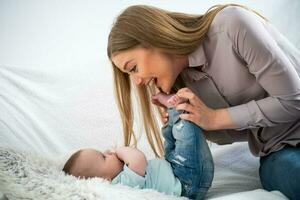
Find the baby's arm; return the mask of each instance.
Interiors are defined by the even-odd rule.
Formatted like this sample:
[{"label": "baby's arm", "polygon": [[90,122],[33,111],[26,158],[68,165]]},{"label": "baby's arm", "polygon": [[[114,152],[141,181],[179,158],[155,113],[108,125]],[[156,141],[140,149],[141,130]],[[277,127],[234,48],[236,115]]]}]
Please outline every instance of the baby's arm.
[{"label": "baby's arm", "polygon": [[119,159],[124,161],[124,163],[128,165],[129,168],[138,174],[142,176],[145,176],[145,173],[147,165],[147,161],[145,156],[144,153],[139,150],[135,148],[129,147],[121,147],[116,149],[116,153]]}]

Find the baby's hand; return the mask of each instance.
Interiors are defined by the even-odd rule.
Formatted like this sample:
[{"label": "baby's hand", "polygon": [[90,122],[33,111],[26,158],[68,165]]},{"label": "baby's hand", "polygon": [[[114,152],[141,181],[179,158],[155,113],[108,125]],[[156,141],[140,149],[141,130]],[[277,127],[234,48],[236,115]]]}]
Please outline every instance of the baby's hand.
[{"label": "baby's hand", "polygon": [[117,149],[116,150],[118,158],[128,165],[129,168],[138,174],[144,177],[146,169],[147,165],[147,161],[145,156],[144,153],[136,148],[130,147],[121,147]]},{"label": "baby's hand", "polygon": [[163,109],[162,114],[162,120],[165,125],[168,121],[168,113],[166,109]]}]

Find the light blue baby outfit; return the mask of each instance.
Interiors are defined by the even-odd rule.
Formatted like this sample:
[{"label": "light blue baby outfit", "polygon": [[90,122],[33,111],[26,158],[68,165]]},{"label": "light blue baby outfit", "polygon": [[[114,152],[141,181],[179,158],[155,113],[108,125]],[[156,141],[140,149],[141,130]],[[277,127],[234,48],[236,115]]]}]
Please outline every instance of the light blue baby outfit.
[{"label": "light blue baby outfit", "polygon": [[146,169],[146,173],[145,177],[139,175],[133,171],[126,165],[124,165],[123,171],[116,176],[112,181],[112,184],[118,184],[118,183],[132,187],[137,187],[141,189],[145,188],[152,189],[167,194],[179,196],[181,195],[181,184],[179,180],[175,177],[171,167],[170,163],[163,159],[151,159],[153,160],[148,160],[148,164]]},{"label": "light blue baby outfit", "polygon": [[119,183],[133,187],[146,188],[150,188],[169,195],[184,196],[193,199],[201,200],[204,199],[207,192],[211,185],[214,174],[214,165],[212,156],[201,128],[195,124],[187,120],[183,120],[179,117],[180,112],[173,108],[168,109],[169,118],[168,123],[163,126],[161,131],[164,138],[165,159],[156,159],[150,160],[149,159],[145,177],[140,176],[125,166],[123,170],[112,182],[114,184]]}]

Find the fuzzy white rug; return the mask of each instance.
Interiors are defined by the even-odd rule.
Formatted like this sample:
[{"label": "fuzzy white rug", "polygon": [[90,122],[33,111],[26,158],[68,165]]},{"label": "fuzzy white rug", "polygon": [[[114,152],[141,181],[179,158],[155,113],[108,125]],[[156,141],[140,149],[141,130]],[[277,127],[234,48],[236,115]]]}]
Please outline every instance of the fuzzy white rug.
[{"label": "fuzzy white rug", "polygon": [[[31,199],[44,200],[61,200],[59,199],[83,200],[104,200],[108,199],[115,200],[137,199],[141,200],[145,199],[166,200],[187,199],[182,197],[168,196],[157,192],[153,190],[145,189],[143,190],[120,185],[111,185],[105,180],[100,178],[96,178],[85,180],[81,180],[71,176],[65,175],[61,170],[64,162],[70,156],[67,154],[54,159],[39,156],[35,153],[23,152],[4,147],[0,147],[0,195],[2,191],[11,200]],[[261,189],[257,172],[257,160],[249,155],[249,151],[246,151],[247,147],[243,142],[223,147],[212,147],[215,161],[215,175],[213,183],[207,195],[207,199],[220,200],[284,200],[288,199],[284,195],[277,191],[269,192]],[[7,200],[3,196],[0,200]]]},{"label": "fuzzy white rug", "polygon": [[52,199],[59,200],[106,200],[147,200],[151,199],[162,200],[186,199],[185,197],[177,198],[173,196],[164,195],[153,190],[143,189],[143,190],[120,185],[112,185],[104,179],[98,178],[83,180],[78,179],[72,176],[66,175],[62,172],[59,163],[53,160],[40,157],[34,154],[21,152],[6,148],[0,148],[0,190],[4,191],[8,199],[13,200],[29,199],[48,200]]}]

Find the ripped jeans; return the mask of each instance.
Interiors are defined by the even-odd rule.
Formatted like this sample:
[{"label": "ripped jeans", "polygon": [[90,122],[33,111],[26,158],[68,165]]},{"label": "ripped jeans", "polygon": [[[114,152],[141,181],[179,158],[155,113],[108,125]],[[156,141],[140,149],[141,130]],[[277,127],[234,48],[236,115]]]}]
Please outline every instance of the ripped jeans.
[{"label": "ripped jeans", "polygon": [[171,165],[175,176],[180,180],[182,187],[182,191],[181,195],[193,199],[204,199],[205,196],[212,182],[214,174],[214,165],[212,156],[202,131],[200,127],[189,121],[180,119],[179,114],[183,111],[178,111],[174,108],[169,108],[168,111],[169,116],[168,123],[162,127],[162,133],[165,140],[164,144],[165,152],[165,158]]}]

